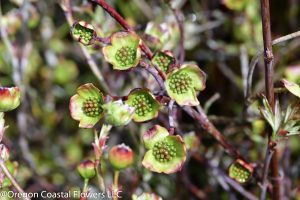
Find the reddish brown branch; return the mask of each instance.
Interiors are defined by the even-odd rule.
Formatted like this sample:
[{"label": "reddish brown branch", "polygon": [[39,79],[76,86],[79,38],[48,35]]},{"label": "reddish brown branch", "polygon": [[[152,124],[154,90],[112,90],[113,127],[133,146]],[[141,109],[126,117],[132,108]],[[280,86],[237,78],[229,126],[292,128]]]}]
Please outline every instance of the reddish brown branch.
[{"label": "reddish brown branch", "polygon": [[[90,0],[96,3],[100,6],[116,20],[124,29],[128,31],[133,31],[134,33],[134,30],[126,21],[117,11],[104,0]],[[153,55],[149,47],[143,42],[142,41],[141,48],[143,52],[144,52],[148,59],[151,59]]]},{"label": "reddish brown branch", "polygon": [[[275,105],[274,102],[274,85],[273,81],[274,73],[273,61],[272,42],[271,32],[270,13],[269,0],[261,0],[261,13],[262,17],[263,39],[264,45],[265,77],[265,81],[266,97],[274,112]],[[271,160],[272,178],[277,181],[274,182],[273,196],[273,200],[280,200],[280,183],[278,177],[279,177],[278,154],[275,148],[271,147],[270,144],[272,144],[272,138],[270,134],[268,137],[268,148],[266,157],[268,157],[271,155],[267,155],[273,150],[273,155]],[[265,183],[267,178],[268,170],[268,166],[264,166],[263,177],[263,183]],[[263,191],[265,189],[266,185],[263,185]],[[265,165],[268,163],[269,162],[265,162]]]},{"label": "reddish brown branch", "polygon": [[223,135],[220,132],[209,120],[203,109],[201,107],[197,110],[199,110],[199,113],[191,107],[184,106],[183,109],[184,110],[192,117],[199,122],[202,127],[216,139],[225,150],[225,152],[229,154],[231,156],[237,159],[241,159],[245,161],[245,160],[237,150],[227,142]]}]

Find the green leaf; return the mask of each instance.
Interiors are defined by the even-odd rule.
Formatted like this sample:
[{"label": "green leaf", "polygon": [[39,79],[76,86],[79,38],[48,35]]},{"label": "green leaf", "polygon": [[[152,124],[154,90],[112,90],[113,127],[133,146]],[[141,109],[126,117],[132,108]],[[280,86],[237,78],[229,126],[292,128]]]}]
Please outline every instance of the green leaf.
[{"label": "green leaf", "polygon": [[275,111],[274,120],[275,118],[274,123],[274,128],[273,132],[274,134],[278,132],[281,125],[282,120],[282,116],[280,107],[279,102],[277,99],[275,102]]},{"label": "green leaf", "polygon": [[299,85],[296,84],[285,79],[282,80],[282,81],[286,89],[290,92],[296,96],[300,98],[300,89]]}]

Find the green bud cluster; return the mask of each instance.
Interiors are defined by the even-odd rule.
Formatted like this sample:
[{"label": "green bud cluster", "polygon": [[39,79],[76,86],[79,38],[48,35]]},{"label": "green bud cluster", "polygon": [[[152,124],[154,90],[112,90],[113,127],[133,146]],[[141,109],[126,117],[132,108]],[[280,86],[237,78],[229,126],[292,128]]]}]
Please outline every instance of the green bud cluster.
[{"label": "green bud cluster", "polygon": [[120,66],[125,67],[123,66],[133,65],[135,62],[136,56],[136,52],[132,47],[126,46],[124,46],[117,50],[115,57]]},{"label": "green bud cluster", "polygon": [[98,99],[94,97],[89,97],[91,98],[86,99],[84,103],[83,104],[83,108],[82,108],[84,113],[89,117],[95,117],[100,115],[103,111],[102,106],[101,108],[101,103],[100,99]]},{"label": "green bud cluster", "polygon": [[94,34],[94,30],[90,29],[79,24],[77,24],[74,28],[73,33],[74,35],[78,35],[79,36],[79,40],[83,40],[85,44],[86,43],[89,43],[93,38]]},{"label": "green bud cluster", "polygon": [[153,155],[157,161],[162,162],[160,163],[167,162],[168,162],[172,160],[176,155],[176,149],[173,144],[168,144],[168,143],[164,141],[156,142],[153,148]]},{"label": "green bud cluster", "polygon": [[170,82],[169,86],[172,92],[177,94],[181,94],[186,93],[191,86],[192,82],[192,80],[188,75],[187,73],[178,73],[180,74],[175,74],[171,76]]},{"label": "green bud cluster", "polygon": [[154,62],[157,66],[158,64],[159,69],[160,67],[164,73],[168,73],[167,72],[169,69],[170,63],[171,65],[172,60],[171,58],[163,54],[158,54],[158,55],[154,57]]},{"label": "green bud cluster", "polygon": [[135,109],[135,113],[139,116],[144,116],[148,113],[153,111],[153,110],[152,106],[151,101],[147,95],[143,94],[136,96],[133,101],[133,105],[132,105]]},{"label": "green bud cluster", "polygon": [[238,163],[236,163],[232,165],[230,171],[230,176],[234,178],[240,182],[246,182],[249,178],[251,176],[251,172],[244,167],[240,164]]}]

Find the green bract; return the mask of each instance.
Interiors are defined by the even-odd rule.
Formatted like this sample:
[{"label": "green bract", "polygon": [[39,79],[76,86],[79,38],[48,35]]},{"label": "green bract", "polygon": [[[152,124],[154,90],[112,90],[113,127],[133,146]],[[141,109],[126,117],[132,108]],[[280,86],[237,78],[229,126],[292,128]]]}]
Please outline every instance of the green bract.
[{"label": "green bract", "polygon": [[244,183],[248,181],[251,177],[253,172],[253,168],[242,160],[240,159],[238,159],[232,163],[229,168],[229,176],[237,181],[241,183]]},{"label": "green bract", "polygon": [[71,29],[71,33],[74,39],[81,43],[85,45],[89,45],[93,44],[95,40],[94,40],[97,35],[95,31],[93,26],[84,21],[80,21],[74,23]]},{"label": "green bract", "polygon": [[135,89],[130,92],[130,93],[126,102],[128,105],[135,108],[135,113],[132,119],[136,122],[142,122],[150,120],[157,117],[160,108],[160,104],[159,103],[151,93],[148,89]]},{"label": "green bract", "polygon": [[151,62],[164,72],[166,74],[169,70],[171,65],[175,63],[175,60],[171,52],[167,51],[164,52],[160,51],[155,54],[152,59]]},{"label": "green bract", "polygon": [[135,33],[127,31],[121,31],[123,32],[118,32],[113,34],[111,37],[111,45],[107,46],[103,48],[103,53],[106,60],[113,65],[113,69],[120,70],[126,70],[133,67],[137,66],[140,60],[141,56],[141,51],[139,46],[140,42],[140,38]]},{"label": "green bract", "polygon": [[81,86],[77,89],[77,94],[71,97],[70,102],[70,110],[72,118],[76,120],[80,121],[79,127],[86,128],[92,128],[102,117],[104,113],[103,110],[102,106],[104,102],[104,98],[103,95],[100,90],[90,83],[88,83]]},{"label": "green bract", "polygon": [[169,73],[165,82],[166,89],[169,96],[176,101],[179,105],[183,105],[194,106],[199,105],[199,102],[197,98],[197,91],[201,91],[205,89],[206,76],[204,72],[196,65],[192,64],[184,64],[186,65],[182,65],[179,69],[176,69]]},{"label": "green bract", "polygon": [[113,146],[110,150],[108,156],[110,162],[113,167],[117,170],[121,170],[126,168],[133,164],[134,160],[134,154],[131,148],[125,145],[126,144],[120,144],[122,145]]},{"label": "green bract", "polygon": [[124,126],[131,122],[132,117],[133,119],[134,111],[135,109],[126,104],[123,103],[122,100],[117,100],[119,101],[110,102],[102,106],[105,111],[105,118],[107,122],[108,123],[114,126]]},{"label": "green bract", "polygon": [[89,179],[93,178],[96,174],[95,163],[93,161],[89,160],[85,161],[84,161],[78,165],[77,170],[81,177],[85,179]]},{"label": "green bract", "polygon": [[18,87],[0,87],[0,112],[5,112],[10,111],[16,108],[20,105],[20,91]]},{"label": "green bract", "polygon": [[156,125],[150,129],[143,135],[143,139],[145,146],[148,150],[146,153],[142,162],[143,166],[150,170],[154,172],[170,174],[181,170],[182,166],[186,159],[186,149],[184,143],[182,139],[179,135],[173,136],[175,135],[169,135],[168,131],[165,128],[158,125]]}]

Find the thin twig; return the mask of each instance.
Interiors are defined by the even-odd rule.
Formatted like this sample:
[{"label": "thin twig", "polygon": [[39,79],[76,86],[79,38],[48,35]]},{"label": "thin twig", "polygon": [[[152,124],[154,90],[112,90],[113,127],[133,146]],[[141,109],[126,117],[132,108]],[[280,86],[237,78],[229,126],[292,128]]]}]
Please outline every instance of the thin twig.
[{"label": "thin twig", "polygon": [[[235,181],[226,175],[223,170],[221,170],[215,162],[211,160],[209,160],[203,156],[199,156],[199,154],[195,153],[192,154],[192,155],[195,160],[202,164],[204,164],[203,163],[207,165],[217,177],[218,179],[222,179],[223,182],[226,182],[222,185],[227,184],[229,185],[235,190],[241,194],[241,195],[250,200],[258,200],[252,193],[248,192],[245,188]],[[227,185],[225,186],[229,187]]]},{"label": "thin twig", "polygon": [[238,159],[238,158],[244,160],[246,163],[246,161],[236,149],[228,143],[224,136],[221,133],[209,120],[207,116],[201,106],[198,106],[198,112],[191,107],[185,106],[181,108],[184,110],[192,117],[197,121],[198,121],[201,126],[216,139],[219,143],[224,149],[226,153],[235,158]]},{"label": "thin twig", "polygon": [[[274,73],[273,59],[272,45],[271,30],[270,13],[269,0],[261,0],[261,12],[262,20],[263,36],[264,50],[265,72],[265,84],[266,96],[269,103],[274,113],[275,108],[274,93],[274,85],[273,81]],[[273,145],[272,137],[271,132],[268,136],[268,149],[272,149],[274,151],[273,156],[271,154],[271,166],[272,178],[277,181],[274,182],[272,200],[280,200],[280,183],[277,179],[279,176],[279,172],[278,153],[276,149],[276,145]],[[267,177],[268,170],[268,166],[264,166],[263,177]]]},{"label": "thin twig", "polygon": [[258,198],[256,198],[253,194],[249,192],[243,187],[238,183],[226,175],[224,173],[223,176],[227,183],[234,189],[245,197],[250,200],[258,200]]},{"label": "thin twig", "polygon": [[241,70],[243,86],[244,93],[244,97],[246,96],[247,92],[247,75],[249,68],[249,59],[247,49],[244,45],[241,45],[240,48],[240,56]]},{"label": "thin twig", "polygon": [[274,151],[270,150],[272,149],[267,148],[264,164],[263,169],[263,173],[261,189],[260,200],[264,200],[266,195],[268,183],[267,174],[268,176],[269,168],[270,164],[272,156],[273,156]]},{"label": "thin twig", "polygon": [[164,81],[155,68],[149,65],[147,62],[141,61],[140,64],[144,69],[148,71],[148,73],[150,73],[155,79],[159,86],[162,92],[163,91],[165,90]]},{"label": "thin twig", "polygon": [[212,104],[220,98],[220,94],[218,93],[216,93],[208,99],[205,103],[204,105],[204,109],[205,113],[207,113]]},{"label": "thin twig", "polygon": [[184,41],[185,37],[184,26],[184,17],[180,12],[178,9],[172,9],[173,12],[177,22],[179,29],[180,38],[179,45],[179,62],[180,66],[184,61],[185,57],[185,52]]},{"label": "thin twig", "polygon": [[[117,11],[104,0],[91,0],[91,1],[96,3],[100,6],[116,20],[124,29],[128,31],[133,31],[134,33],[134,30],[126,21]],[[142,41],[141,48],[142,50],[148,58],[149,59],[151,59],[153,55],[149,47]]]},{"label": "thin twig", "polygon": [[[91,70],[95,76],[98,80],[100,85],[102,88],[104,92],[109,93],[110,91],[108,86],[105,81],[103,76],[97,65],[95,61],[89,53],[86,47],[83,45],[79,43],[80,48]],[[72,26],[74,22],[73,16],[72,15],[72,11],[71,7],[70,0],[62,0],[61,7],[63,10],[65,14],[65,16],[69,25]],[[107,42],[109,41],[104,41]]]},{"label": "thin twig", "polygon": [[19,193],[22,198],[22,199],[26,200],[30,200],[25,194],[24,190],[22,189],[15,179],[11,174],[5,164],[3,160],[1,158],[0,161],[0,167],[2,171],[5,175],[11,182],[12,184]]},{"label": "thin twig", "polygon": [[174,109],[174,105],[175,101],[173,100],[171,100],[168,105],[169,113],[168,112],[169,123],[170,129],[169,127],[169,132],[170,134],[174,134],[175,128],[175,121],[174,117],[175,119],[174,115],[175,115]]},{"label": "thin twig", "polygon": [[[246,98],[246,105],[249,105],[249,98],[251,95],[251,91],[253,76],[254,71],[256,66],[258,62],[260,57],[263,55],[264,51],[265,50],[261,49],[257,51],[255,55],[251,60],[247,77],[247,86],[245,100]],[[280,43],[285,42],[292,39],[299,37],[300,37],[300,31],[298,31],[293,33],[292,33],[282,37],[276,39],[272,41],[272,45],[276,45]]]}]

